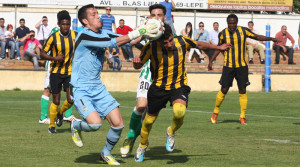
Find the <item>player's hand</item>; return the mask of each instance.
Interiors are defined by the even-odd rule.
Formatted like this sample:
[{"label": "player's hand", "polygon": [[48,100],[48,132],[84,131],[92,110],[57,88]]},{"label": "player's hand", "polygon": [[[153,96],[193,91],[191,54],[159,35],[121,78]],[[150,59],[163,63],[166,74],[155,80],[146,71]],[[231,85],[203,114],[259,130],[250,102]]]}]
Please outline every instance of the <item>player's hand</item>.
[{"label": "player's hand", "polygon": [[212,71],[213,70],[212,67],[212,61],[209,61],[208,67],[208,71]]},{"label": "player's hand", "polygon": [[272,41],[276,43],[279,41],[275,38],[271,38]]},{"label": "player's hand", "polygon": [[139,56],[135,56],[132,61],[134,63],[141,63],[140,57]]},{"label": "player's hand", "polygon": [[[155,21],[151,19],[144,24],[145,25],[140,25],[137,29],[128,33],[128,38],[129,36],[130,40],[133,40],[141,36],[146,37],[146,38],[156,36],[157,32],[158,34],[159,28],[155,22]],[[161,24],[163,25],[162,21]]]},{"label": "player's hand", "polygon": [[157,20],[159,21],[161,26],[157,26],[156,21],[153,19],[149,20],[146,24],[145,27],[147,30],[147,32],[142,36],[149,39],[151,39],[156,38],[157,34],[160,29],[160,27],[163,27],[164,25],[164,24],[161,20]]},{"label": "player's hand", "polygon": [[64,55],[60,54],[58,55],[55,57],[54,56],[54,60],[60,62],[64,61]]},{"label": "player's hand", "polygon": [[223,45],[219,46],[219,50],[224,51],[231,48],[232,46],[232,45],[227,43],[225,44],[221,44]]}]

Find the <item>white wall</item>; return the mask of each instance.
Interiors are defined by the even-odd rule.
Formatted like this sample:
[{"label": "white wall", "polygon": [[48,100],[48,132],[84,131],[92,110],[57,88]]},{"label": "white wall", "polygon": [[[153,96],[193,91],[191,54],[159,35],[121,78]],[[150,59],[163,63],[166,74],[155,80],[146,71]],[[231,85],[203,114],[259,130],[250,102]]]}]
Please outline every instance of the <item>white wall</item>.
[{"label": "white wall", "polygon": [[[267,23],[271,25],[271,36],[275,36],[276,33],[280,31],[282,25],[286,25],[289,33],[293,36],[297,45],[298,41],[298,32],[300,17],[300,15],[277,15],[253,14],[254,28],[259,30],[260,34],[265,35],[266,31],[265,31]],[[17,26],[19,26],[18,20],[23,17],[26,21],[26,25],[32,30],[39,19],[40,20],[44,15],[48,17],[49,23],[50,25],[55,26],[56,24],[56,13],[61,10],[61,8],[57,9],[30,8],[17,8]],[[219,22],[220,30],[221,30],[227,27],[226,21],[227,13],[197,13],[196,18],[196,28],[198,28],[198,23],[201,21],[205,23],[205,27],[208,31],[212,30],[213,22]],[[120,18],[125,20],[125,24],[131,26],[133,29],[136,25],[136,12],[134,9],[122,10],[117,10],[116,8],[112,8],[112,13],[115,17],[116,21],[116,27]],[[187,22],[191,22],[194,27],[194,14],[192,9],[191,12],[173,12],[175,22],[174,25],[178,35],[185,26]],[[5,24],[15,24],[15,8],[8,8],[0,7],[0,16],[6,19]],[[252,15],[250,14],[236,14],[239,18],[239,26],[247,26],[248,21],[251,21]],[[76,9],[67,9],[70,13],[72,18],[76,17]],[[138,11],[138,15],[148,15],[150,12],[143,10],[145,11]],[[98,10],[99,14],[104,14],[105,10]],[[290,45],[290,41],[286,44]],[[77,25],[80,26],[80,23]]]}]

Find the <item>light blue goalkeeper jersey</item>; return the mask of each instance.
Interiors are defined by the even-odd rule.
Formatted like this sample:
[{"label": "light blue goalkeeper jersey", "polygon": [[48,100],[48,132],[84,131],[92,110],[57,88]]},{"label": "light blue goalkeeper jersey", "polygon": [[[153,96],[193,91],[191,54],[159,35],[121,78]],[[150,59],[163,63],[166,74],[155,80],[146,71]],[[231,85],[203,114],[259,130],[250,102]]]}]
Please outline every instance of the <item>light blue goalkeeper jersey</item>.
[{"label": "light blue goalkeeper jersey", "polygon": [[102,68],[103,62],[105,55],[105,49],[109,47],[118,47],[116,41],[116,37],[121,36],[119,35],[107,30],[101,30],[97,33],[85,27],[78,35],[75,41],[75,50],[72,65],[71,81],[70,83],[73,87],[77,88],[81,87],[82,88],[86,86],[95,86],[101,84],[100,75]]}]

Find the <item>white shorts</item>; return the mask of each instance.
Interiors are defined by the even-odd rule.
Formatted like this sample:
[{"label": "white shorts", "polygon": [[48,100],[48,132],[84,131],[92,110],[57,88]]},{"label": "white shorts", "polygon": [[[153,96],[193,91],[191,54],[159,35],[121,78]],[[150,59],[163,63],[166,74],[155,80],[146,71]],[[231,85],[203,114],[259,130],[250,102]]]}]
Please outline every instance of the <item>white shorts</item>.
[{"label": "white shorts", "polygon": [[44,84],[44,89],[51,87],[50,86],[50,64],[49,67],[47,70]]},{"label": "white shorts", "polygon": [[148,80],[144,79],[141,78],[137,89],[137,98],[142,97],[147,98],[147,94],[150,86],[151,84],[152,83]]}]

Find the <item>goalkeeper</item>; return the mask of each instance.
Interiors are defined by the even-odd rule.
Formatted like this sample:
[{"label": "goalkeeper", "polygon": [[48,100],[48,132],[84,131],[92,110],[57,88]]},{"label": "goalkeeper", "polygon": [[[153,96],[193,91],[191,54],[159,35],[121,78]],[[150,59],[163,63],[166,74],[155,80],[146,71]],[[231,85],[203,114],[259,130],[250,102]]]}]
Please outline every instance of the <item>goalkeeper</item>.
[{"label": "goalkeeper", "polygon": [[89,132],[98,130],[102,125],[102,119],[107,119],[111,127],[109,131],[108,131],[106,143],[100,155],[100,159],[101,159],[110,165],[120,165],[111,154],[111,151],[119,139],[124,125],[121,114],[119,110],[119,104],[108,92],[100,79],[100,75],[105,52],[105,48],[112,47],[117,47],[141,36],[148,37],[156,36],[158,29],[157,25],[150,21],[145,25],[139,27],[138,29],[131,32],[127,35],[118,37],[118,35],[110,31],[101,29],[102,25],[96,8],[91,4],[89,4],[80,8],[78,14],[79,20],[84,27],[82,31],[78,35],[75,41],[75,50],[72,64],[71,85],[73,96],[74,105],[79,113],[84,119],[83,121],[72,121],[71,126],[72,138],[74,142],[78,147],[82,147],[83,143],[81,137],[81,131]]}]

